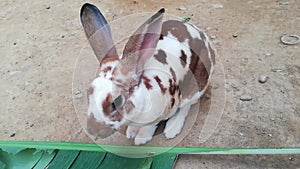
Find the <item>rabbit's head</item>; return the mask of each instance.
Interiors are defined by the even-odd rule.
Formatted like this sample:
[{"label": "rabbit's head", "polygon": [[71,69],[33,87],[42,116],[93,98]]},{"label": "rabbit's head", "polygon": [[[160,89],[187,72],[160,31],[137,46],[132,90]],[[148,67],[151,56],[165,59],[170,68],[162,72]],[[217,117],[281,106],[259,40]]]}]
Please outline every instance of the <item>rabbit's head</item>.
[{"label": "rabbit's head", "polygon": [[133,93],[132,92],[139,84],[142,77],[144,65],[153,54],[160,36],[163,14],[165,9],[162,9],[142,24],[130,38],[125,47],[121,58],[118,55],[112,39],[109,26],[106,20],[99,10],[94,5],[88,4],[84,4],[81,10],[81,21],[87,37],[92,48],[100,64],[99,74],[92,82],[88,90],[88,100],[89,104],[87,116],[88,115],[87,129],[89,133],[95,136],[106,137],[110,135],[122,125],[126,124],[127,120],[124,117],[124,113],[130,112],[135,105],[133,105],[129,98]]}]

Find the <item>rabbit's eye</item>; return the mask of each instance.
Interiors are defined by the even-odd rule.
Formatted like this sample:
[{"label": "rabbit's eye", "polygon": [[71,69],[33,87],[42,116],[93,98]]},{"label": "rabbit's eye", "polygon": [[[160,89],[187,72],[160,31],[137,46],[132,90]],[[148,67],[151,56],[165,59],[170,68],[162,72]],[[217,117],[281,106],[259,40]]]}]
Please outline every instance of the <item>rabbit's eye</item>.
[{"label": "rabbit's eye", "polygon": [[124,97],[121,95],[120,95],[114,99],[113,104],[112,102],[113,111],[121,107],[122,106],[123,106],[125,98],[124,100]]}]

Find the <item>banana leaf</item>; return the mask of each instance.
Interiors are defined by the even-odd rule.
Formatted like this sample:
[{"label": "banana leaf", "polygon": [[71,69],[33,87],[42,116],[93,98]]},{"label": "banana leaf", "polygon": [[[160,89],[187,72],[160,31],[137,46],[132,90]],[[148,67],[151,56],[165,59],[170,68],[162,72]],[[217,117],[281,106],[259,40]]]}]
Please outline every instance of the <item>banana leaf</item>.
[{"label": "banana leaf", "polygon": [[[180,154],[300,154],[300,148],[281,148],[277,149],[269,148],[242,148],[238,149],[234,148],[179,148],[175,147],[161,154],[155,156],[156,152],[162,152],[166,150],[166,147],[127,146],[100,145],[92,144],[85,144],[65,142],[22,142],[0,141],[0,169],[17,169],[21,168],[44,169],[44,168],[51,169],[86,169],[109,168],[132,169],[130,168],[145,169],[158,169],[162,168],[166,169],[173,168],[176,162],[177,156]],[[144,158],[132,158],[120,156],[104,151],[108,148],[116,152],[125,153],[138,156],[140,155]]]}]

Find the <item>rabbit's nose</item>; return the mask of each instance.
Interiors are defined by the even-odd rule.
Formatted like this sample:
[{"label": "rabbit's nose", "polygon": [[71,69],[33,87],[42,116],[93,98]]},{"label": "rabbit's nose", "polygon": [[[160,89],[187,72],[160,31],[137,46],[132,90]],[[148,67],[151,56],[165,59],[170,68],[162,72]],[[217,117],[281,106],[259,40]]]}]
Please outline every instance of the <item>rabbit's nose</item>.
[{"label": "rabbit's nose", "polygon": [[120,123],[117,121],[111,121],[107,124],[110,126],[111,126],[111,128],[115,130],[119,130],[120,128]]}]

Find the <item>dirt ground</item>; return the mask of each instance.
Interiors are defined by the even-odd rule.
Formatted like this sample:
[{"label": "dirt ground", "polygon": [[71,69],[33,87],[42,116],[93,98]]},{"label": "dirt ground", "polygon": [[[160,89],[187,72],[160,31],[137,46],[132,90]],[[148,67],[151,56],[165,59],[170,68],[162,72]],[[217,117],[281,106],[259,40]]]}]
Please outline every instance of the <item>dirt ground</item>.
[{"label": "dirt ground", "polygon": [[[190,22],[203,29],[208,34],[215,46],[219,55],[218,63],[223,66],[225,75],[225,83],[215,81],[201,101],[202,108],[192,128],[178,145],[188,147],[300,147],[300,45],[285,45],[280,42],[280,37],[285,34],[293,34],[300,35],[300,0],[285,1],[273,0],[260,1],[256,0],[196,0],[178,2],[170,1],[131,1],[90,1],[99,7],[109,22],[128,15],[144,12],[155,12],[162,7],[166,7],[166,13],[180,17],[191,17]],[[85,91],[76,89],[72,90],[73,75],[76,61],[87,41],[79,20],[79,11],[83,2],[66,0],[60,1],[56,0],[51,2],[41,1],[0,1],[0,53],[1,57],[0,68],[0,110],[2,114],[0,120],[0,140],[55,141],[66,141],[88,143],[92,143],[91,139],[85,134],[75,111],[77,101],[85,98]],[[300,166],[300,155],[263,155],[243,156],[205,155],[181,155],[178,160],[175,168],[296,168]],[[220,100],[217,104],[221,105],[223,95],[225,102],[224,112],[217,112],[220,117],[218,125],[209,138],[202,142],[198,140],[210,105],[216,104],[211,97],[214,89],[222,89]],[[263,83],[259,82],[259,76],[268,76],[267,81]],[[125,32],[130,25],[125,25],[119,32]]]}]

